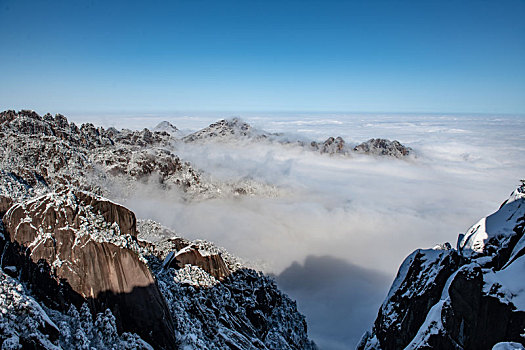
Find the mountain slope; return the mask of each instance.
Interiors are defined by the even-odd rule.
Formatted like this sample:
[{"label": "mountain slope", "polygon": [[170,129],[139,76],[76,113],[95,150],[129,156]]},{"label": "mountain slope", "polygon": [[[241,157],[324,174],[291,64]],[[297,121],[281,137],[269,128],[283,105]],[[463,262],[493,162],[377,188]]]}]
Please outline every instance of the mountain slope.
[{"label": "mountain slope", "polygon": [[474,349],[491,348],[500,342],[525,344],[525,239],[525,184],[521,184],[501,206],[497,212],[482,219],[458,238],[458,249],[452,249],[448,243],[428,250],[417,250],[405,259],[380,310],[371,332],[366,333],[358,347],[362,349]]}]

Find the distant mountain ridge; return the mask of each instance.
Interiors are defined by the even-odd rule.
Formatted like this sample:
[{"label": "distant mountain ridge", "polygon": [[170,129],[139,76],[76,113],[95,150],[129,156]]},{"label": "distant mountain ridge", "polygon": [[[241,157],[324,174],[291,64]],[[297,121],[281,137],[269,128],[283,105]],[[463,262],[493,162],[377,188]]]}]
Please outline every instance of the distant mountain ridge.
[{"label": "distant mountain ridge", "polygon": [[385,139],[371,139],[353,147],[348,146],[341,137],[329,137],[325,142],[319,142],[313,141],[309,143],[298,140],[292,140],[284,138],[282,134],[270,133],[255,128],[238,118],[234,118],[227,120],[223,119],[189,135],[182,137],[182,141],[187,143],[202,142],[250,141],[257,142],[264,141],[285,144],[295,144],[306,149],[324,154],[331,154],[350,155],[354,153],[374,155],[375,156],[388,156],[398,158],[403,158],[413,153],[413,151],[410,147],[406,147],[396,140],[392,141]]}]

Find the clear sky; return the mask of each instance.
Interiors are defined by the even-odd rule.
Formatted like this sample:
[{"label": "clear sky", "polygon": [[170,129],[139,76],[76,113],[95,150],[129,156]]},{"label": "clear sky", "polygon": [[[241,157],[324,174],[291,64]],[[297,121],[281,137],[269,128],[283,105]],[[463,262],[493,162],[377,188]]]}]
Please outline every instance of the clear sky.
[{"label": "clear sky", "polygon": [[475,1],[178,1],[46,1],[0,0],[0,109],[31,108],[39,112],[204,111],[294,111],[525,113],[525,0]]}]

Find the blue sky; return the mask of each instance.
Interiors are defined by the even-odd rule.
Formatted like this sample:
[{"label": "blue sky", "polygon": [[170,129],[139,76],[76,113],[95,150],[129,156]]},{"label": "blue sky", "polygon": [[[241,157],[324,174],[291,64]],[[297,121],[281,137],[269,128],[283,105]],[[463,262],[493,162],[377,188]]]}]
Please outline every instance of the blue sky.
[{"label": "blue sky", "polygon": [[124,112],[177,111],[293,111],[525,113],[525,1],[190,1],[44,1],[0,0],[0,74],[0,108],[29,108],[42,112]]}]

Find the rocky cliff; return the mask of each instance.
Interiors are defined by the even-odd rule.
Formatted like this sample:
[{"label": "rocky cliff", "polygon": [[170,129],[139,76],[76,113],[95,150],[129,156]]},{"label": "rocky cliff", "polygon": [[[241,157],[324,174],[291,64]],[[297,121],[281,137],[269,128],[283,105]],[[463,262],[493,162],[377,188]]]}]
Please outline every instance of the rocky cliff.
[{"label": "rocky cliff", "polygon": [[[18,269],[28,271],[29,278],[34,278],[26,265],[40,265],[49,271],[49,279],[55,280],[61,298],[59,305],[75,304],[79,308],[84,301],[90,303],[94,312],[102,312],[108,308],[116,315],[119,330],[137,333],[150,343],[163,348],[170,348],[175,341],[172,322],[165,302],[146,263],[140,259],[136,237],[136,222],[134,214],[125,208],[102,198],[98,198],[88,193],[64,190],[57,193],[51,193],[13,206],[3,217],[4,226],[11,243],[16,245],[27,260],[14,266]],[[49,285],[42,285],[44,279],[39,276],[40,299],[51,301],[50,305],[57,304],[55,298],[46,294],[45,290],[49,291]]]},{"label": "rocky cliff", "polygon": [[494,347],[500,349],[523,348],[525,341],[525,185],[521,185],[501,206],[498,211],[481,220],[458,238],[457,250],[448,243],[424,250],[417,250],[405,259],[378,314],[372,330],[364,335],[358,349],[490,349]]}]

